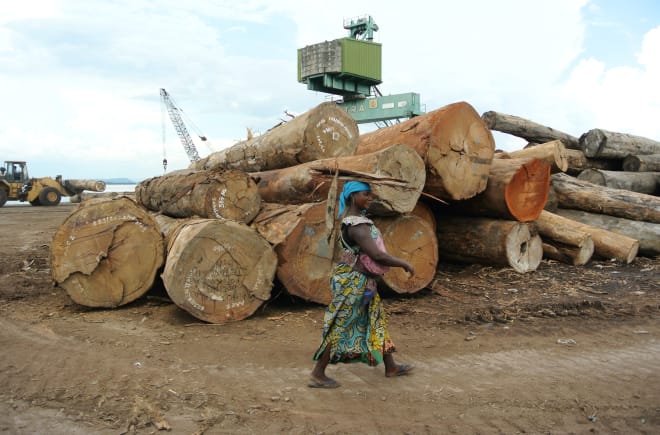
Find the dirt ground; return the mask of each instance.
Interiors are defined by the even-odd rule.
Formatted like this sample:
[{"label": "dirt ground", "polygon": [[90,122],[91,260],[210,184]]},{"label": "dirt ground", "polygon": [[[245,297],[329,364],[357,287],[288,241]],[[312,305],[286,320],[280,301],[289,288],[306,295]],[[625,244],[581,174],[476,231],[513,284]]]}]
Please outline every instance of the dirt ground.
[{"label": "dirt ground", "polygon": [[660,433],[660,261],[638,257],[630,266],[599,260],[580,268],[544,261],[536,272],[522,275],[506,268],[442,264],[431,287],[411,296],[384,295],[391,331],[398,348],[397,361],[416,365],[411,375],[385,379],[382,367],[372,368],[359,364],[330,366],[328,373],[343,384],[336,390],[311,389],[306,386],[314,352],[320,340],[324,307],[298,300],[275,288],[273,299],[248,320],[225,325],[203,324],[172,304],[158,285],[142,299],[118,309],[90,309],[74,304],[64,290],[52,285],[49,267],[49,242],[60,224],[76,205],[62,204],[56,207],[4,206],[0,214],[0,434],[148,434],[169,431],[176,434],[328,434],[381,433],[385,434],[598,433]]}]

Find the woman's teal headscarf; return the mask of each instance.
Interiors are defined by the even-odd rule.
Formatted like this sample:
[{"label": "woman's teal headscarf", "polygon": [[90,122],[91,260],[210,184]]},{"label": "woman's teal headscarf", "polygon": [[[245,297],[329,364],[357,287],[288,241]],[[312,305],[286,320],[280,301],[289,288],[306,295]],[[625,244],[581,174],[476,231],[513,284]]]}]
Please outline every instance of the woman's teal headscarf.
[{"label": "woman's teal headscarf", "polygon": [[371,191],[369,184],[363,182],[355,181],[349,181],[344,184],[342,192],[339,199],[339,210],[338,217],[341,217],[343,215],[345,208],[351,194],[356,192],[365,191]]}]

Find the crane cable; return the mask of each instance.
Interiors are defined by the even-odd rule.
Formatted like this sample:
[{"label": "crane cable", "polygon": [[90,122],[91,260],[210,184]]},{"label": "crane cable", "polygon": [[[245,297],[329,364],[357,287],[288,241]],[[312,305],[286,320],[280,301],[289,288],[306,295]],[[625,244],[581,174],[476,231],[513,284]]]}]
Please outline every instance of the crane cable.
[{"label": "crane cable", "polygon": [[166,123],[165,114],[166,110],[164,102],[161,99],[161,108],[162,132],[163,154],[163,158],[162,163],[163,167],[163,171],[166,172],[168,161],[167,162],[166,145]]}]

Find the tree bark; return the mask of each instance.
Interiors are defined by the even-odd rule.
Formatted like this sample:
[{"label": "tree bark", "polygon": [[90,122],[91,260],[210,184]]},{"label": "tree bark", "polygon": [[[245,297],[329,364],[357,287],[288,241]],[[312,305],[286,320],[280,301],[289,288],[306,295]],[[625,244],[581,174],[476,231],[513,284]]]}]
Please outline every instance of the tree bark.
[{"label": "tree bark", "polygon": [[591,183],[616,189],[622,189],[645,194],[655,194],[660,178],[660,172],[638,172],[610,171],[591,169],[587,169],[580,173],[577,178],[582,181],[586,181]]},{"label": "tree bark", "polygon": [[410,119],[404,122],[369,133],[360,136],[356,154],[369,154],[395,144],[406,144],[412,147],[424,160],[426,168],[425,192],[445,200],[460,200],[472,197],[485,189],[494,150],[494,140],[491,133],[472,106],[464,102],[458,102]]},{"label": "tree bark", "polygon": [[541,237],[537,234],[534,225],[515,221],[497,220],[485,218],[471,218],[470,217],[447,217],[438,221],[438,243],[440,247],[439,258],[466,263],[472,263],[491,264],[509,266],[520,273],[524,273],[536,270],[542,259],[543,254]]},{"label": "tree bark", "polygon": [[377,198],[369,209],[370,213],[381,215],[407,213],[413,210],[424,186],[425,176],[425,169],[423,160],[413,149],[405,145],[394,145],[385,149],[368,154],[319,160],[292,167],[262,172],[252,173],[252,177],[257,181],[258,190],[262,200],[266,202],[286,204],[298,204],[322,201],[327,199],[334,172],[339,170],[340,189],[346,179],[358,179],[370,183],[372,190]]},{"label": "tree bark", "polygon": [[527,222],[535,220],[544,208],[548,198],[548,189],[550,181],[550,166],[537,159],[494,159],[492,163],[487,186],[484,192],[471,199],[450,204],[449,210],[455,213],[486,217],[500,218],[508,220],[517,220],[521,222]]},{"label": "tree bark", "polygon": [[104,192],[106,187],[106,183],[100,180],[76,179],[70,179],[63,182],[64,185],[68,190],[76,192],[81,192],[85,190],[96,192]]},{"label": "tree bark", "polygon": [[566,174],[554,174],[550,179],[557,195],[559,207],[580,210],[647,222],[660,223],[660,198],[650,195],[619,189],[610,188],[579,180]]},{"label": "tree bark", "polygon": [[571,135],[534,122],[526,119],[511,115],[504,114],[492,111],[483,113],[482,117],[490,129],[513,135],[524,139],[534,143],[543,143],[555,140],[560,140],[568,149],[579,149],[578,139]]},{"label": "tree bark", "polygon": [[646,155],[629,155],[623,159],[623,171],[640,172],[660,172],[660,154],[650,154]]},{"label": "tree bark", "polygon": [[651,257],[660,255],[660,224],[633,220],[615,217],[607,215],[587,212],[578,210],[564,209],[559,209],[556,213],[568,219],[579,222],[583,224],[617,233],[639,241],[638,255],[650,256]]},{"label": "tree bark", "polygon": [[282,168],[316,160],[334,157],[353,155],[358,141],[359,131],[355,120],[334,102],[325,102],[287,122],[275,127],[263,134],[238,143],[224,150],[213,153],[188,166],[193,169],[238,169],[248,172],[255,172]]},{"label": "tree bark", "polygon": [[566,155],[568,162],[568,167],[565,172],[571,175],[577,176],[582,171],[587,169],[622,170],[622,160],[618,159],[594,159],[586,157],[583,151],[578,150],[566,149]]},{"label": "tree bark", "polygon": [[[289,293],[303,299],[321,304],[328,304],[331,300],[329,281],[333,268],[338,258],[339,250],[335,243],[336,237],[331,239],[326,223],[326,203],[317,203],[298,206],[271,204],[267,205],[252,223],[264,237],[274,244],[278,259],[277,276]],[[385,246],[392,255],[403,258],[412,263],[417,271],[411,279],[404,272],[392,269],[382,277],[382,284],[399,293],[413,293],[422,289],[434,278],[437,262],[437,241],[430,225],[417,215],[400,215],[388,217],[379,217],[374,220],[383,235]],[[339,231],[340,222],[335,222],[336,230]]]},{"label": "tree bark", "polygon": [[553,141],[544,143],[520,150],[504,153],[495,153],[495,158],[506,158],[510,159],[521,158],[536,158],[549,165],[552,173],[565,172],[568,168],[568,161],[566,155],[566,149],[563,143],[559,140],[555,140]]},{"label": "tree bark", "polygon": [[252,315],[263,303],[269,299],[277,265],[277,258],[270,244],[253,229],[241,223],[224,219],[174,219],[163,216],[157,218],[160,228],[167,240],[167,257],[162,275],[163,283],[168,294],[175,304],[196,318],[211,323],[226,323],[245,319]]},{"label": "tree bark", "polygon": [[150,210],[160,212],[171,217],[182,218],[196,216],[204,218],[223,218],[245,223],[249,223],[258,213],[261,201],[255,181],[246,173],[236,170],[215,170],[211,171],[191,170],[178,170],[158,177],[154,177],[143,181],[136,186],[135,193],[138,202]]},{"label": "tree bark", "polygon": [[577,223],[558,215],[547,211],[543,211],[535,222],[537,229],[543,240],[544,256],[559,261],[575,265],[584,265],[591,259],[595,248],[593,240],[590,234],[577,228]]},{"label": "tree bark", "polygon": [[164,260],[164,247],[163,238],[157,228],[156,223],[147,211],[133,201],[125,197],[113,199],[93,199],[81,204],[62,224],[55,233],[51,246],[50,260],[52,277],[59,286],[65,289],[75,303],[90,307],[117,307],[133,301],[140,297],[150,289]]},{"label": "tree bark", "polygon": [[655,141],[644,137],[621,133],[612,132],[600,129],[592,129],[579,138],[580,147],[584,152],[587,157],[595,157],[613,159],[617,158],[622,159],[629,155],[637,155],[656,154],[660,153],[660,142]]}]

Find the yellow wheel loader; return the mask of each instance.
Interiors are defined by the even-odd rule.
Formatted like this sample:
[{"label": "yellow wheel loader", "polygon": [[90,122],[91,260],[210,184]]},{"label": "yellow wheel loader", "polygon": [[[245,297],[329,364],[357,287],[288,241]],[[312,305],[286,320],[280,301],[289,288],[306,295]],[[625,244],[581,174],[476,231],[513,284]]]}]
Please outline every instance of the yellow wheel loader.
[{"label": "yellow wheel loader", "polygon": [[34,206],[54,206],[60,203],[62,196],[71,196],[78,195],[84,190],[105,191],[105,184],[101,181],[79,180],[71,180],[63,181],[60,174],[54,179],[50,177],[36,178],[29,178],[26,161],[5,161],[0,170],[0,207],[4,206],[7,200],[17,200],[23,202],[27,201]]}]

